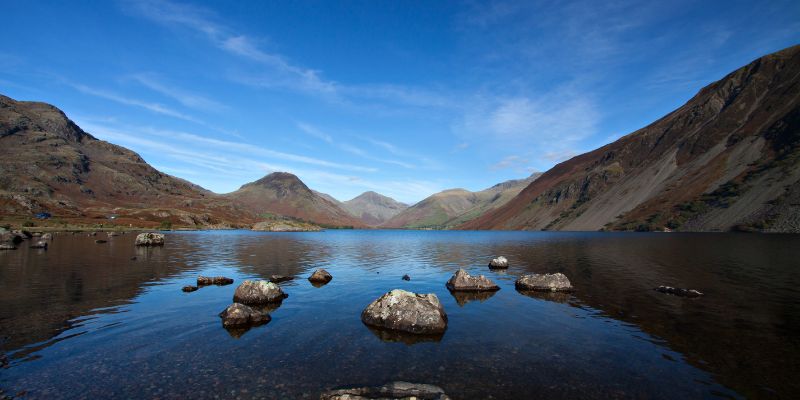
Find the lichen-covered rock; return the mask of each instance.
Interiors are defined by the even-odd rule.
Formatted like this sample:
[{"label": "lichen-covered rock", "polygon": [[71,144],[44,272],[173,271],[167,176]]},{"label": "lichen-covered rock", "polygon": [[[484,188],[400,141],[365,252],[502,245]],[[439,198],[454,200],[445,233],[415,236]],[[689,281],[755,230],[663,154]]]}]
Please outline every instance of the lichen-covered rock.
[{"label": "lichen-covered rock", "polygon": [[542,291],[565,292],[572,291],[573,289],[569,280],[563,273],[555,273],[553,274],[527,274],[520,277],[516,280],[515,285],[517,289],[522,290]]},{"label": "lichen-covered rock", "polygon": [[279,302],[288,297],[277,284],[263,280],[255,281],[246,280],[236,288],[233,298],[233,302],[245,304],[261,304],[273,302]]},{"label": "lichen-covered rock", "polygon": [[703,295],[703,293],[693,289],[678,288],[667,286],[660,286],[654,289],[662,293],[670,294],[683,297],[698,297]]},{"label": "lichen-covered rock", "polygon": [[218,315],[222,318],[223,327],[228,328],[245,327],[259,325],[269,322],[272,319],[268,313],[261,312],[243,304],[235,303],[229,306]]},{"label": "lichen-covered rock", "polygon": [[447,325],[447,316],[436,294],[417,294],[399,289],[395,289],[385,294],[368,305],[361,314],[361,318],[364,323],[370,326],[386,329],[402,331],[417,334],[433,334],[445,332]]},{"label": "lichen-covered rock", "polygon": [[320,268],[315,271],[309,276],[308,280],[312,282],[319,283],[326,283],[332,281],[332,275],[325,270]]},{"label": "lichen-covered rock", "polygon": [[499,256],[499,257],[492,259],[488,265],[490,269],[504,269],[508,268],[508,260],[503,256]]},{"label": "lichen-covered rock", "polygon": [[48,243],[45,241],[40,240],[31,245],[30,248],[39,249],[47,249],[48,247]]},{"label": "lichen-covered rock", "polygon": [[231,284],[235,281],[231,278],[220,276],[212,277],[198,276],[197,281],[197,286],[220,285],[226,285]]},{"label": "lichen-covered rock", "polygon": [[182,288],[183,293],[184,292],[192,292],[198,290],[198,288],[197,286],[187,285]]},{"label": "lichen-covered rock", "polygon": [[445,286],[452,291],[494,291],[499,290],[499,286],[483,275],[476,276],[472,276],[463,269],[459,269],[448,281]]},{"label": "lichen-covered rock", "polygon": [[135,246],[164,246],[165,236],[160,233],[148,232],[138,234],[135,240]]},{"label": "lichen-covered rock", "polygon": [[338,389],[325,392],[321,394],[320,400],[382,400],[407,399],[434,400],[448,400],[451,398],[447,396],[442,388],[434,385],[413,383],[399,381],[394,382],[378,387],[365,387]]}]

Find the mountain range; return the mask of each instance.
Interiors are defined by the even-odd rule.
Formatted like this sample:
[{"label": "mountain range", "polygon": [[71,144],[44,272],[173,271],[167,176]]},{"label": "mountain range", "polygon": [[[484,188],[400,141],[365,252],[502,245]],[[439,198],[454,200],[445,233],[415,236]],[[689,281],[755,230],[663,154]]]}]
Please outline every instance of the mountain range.
[{"label": "mountain range", "polygon": [[48,212],[64,223],[89,224],[108,223],[148,227],[171,225],[186,227],[225,228],[248,227],[260,221],[278,218],[299,220],[327,227],[442,229],[613,230],[758,231],[799,232],[800,224],[800,45],[760,58],[704,88],[683,106],[645,127],[600,148],[565,161],[545,172],[498,184],[475,193],[460,188],[443,191],[410,206],[371,191],[344,202],[308,188],[298,177],[286,172],[274,172],[231,193],[216,194],[191,183],[156,170],[134,152],[96,138],[81,129],[56,107],[43,103],[16,100],[0,95],[0,218],[17,223],[41,212]]}]

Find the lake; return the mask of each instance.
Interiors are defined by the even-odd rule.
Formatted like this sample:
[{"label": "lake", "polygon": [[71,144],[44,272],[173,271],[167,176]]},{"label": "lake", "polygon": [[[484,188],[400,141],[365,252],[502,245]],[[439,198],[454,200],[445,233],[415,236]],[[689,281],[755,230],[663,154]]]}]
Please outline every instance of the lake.
[{"label": "lake", "polygon": [[[332,230],[306,233],[271,233],[240,231],[167,232],[164,248],[136,248],[133,233],[110,238],[102,245],[85,234],[57,234],[48,250],[21,249],[0,252],[0,347],[9,360],[0,373],[0,387],[6,395],[32,398],[318,398],[322,391],[338,387],[371,386],[398,380],[439,385],[454,399],[601,398],[798,398],[800,391],[800,235],[617,233]],[[367,328],[360,320],[360,312],[374,299],[394,288],[438,295],[450,320],[444,336],[434,338],[393,335]],[[272,322],[246,331],[226,331],[217,315],[231,303],[235,288],[243,279],[266,278],[273,274],[293,275],[300,279],[280,284],[289,297],[271,311]],[[577,291],[568,295],[524,294],[515,290],[514,281],[521,273],[566,273]],[[458,268],[486,275],[502,288],[487,295],[451,295],[444,283]],[[194,283],[198,275],[232,277],[234,285],[205,287],[189,294],[180,287]],[[699,298],[683,298],[653,291],[659,285],[693,288],[706,294]],[[320,266],[334,275],[331,283],[317,288],[304,279]],[[510,269],[490,272],[486,263],[500,254],[509,258]]]}]

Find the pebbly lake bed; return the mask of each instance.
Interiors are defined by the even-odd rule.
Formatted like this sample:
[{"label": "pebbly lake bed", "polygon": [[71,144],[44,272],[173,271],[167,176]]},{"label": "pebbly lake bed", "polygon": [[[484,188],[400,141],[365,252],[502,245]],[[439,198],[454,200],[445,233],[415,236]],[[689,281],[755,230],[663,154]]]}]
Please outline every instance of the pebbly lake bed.
[{"label": "pebbly lake bed", "polygon": [[[7,359],[0,373],[0,389],[5,396],[24,398],[316,398],[326,390],[404,381],[439,385],[452,399],[604,398],[797,398],[800,388],[800,235],[767,235],[704,233],[619,233],[333,230],[301,233],[271,233],[240,231],[167,232],[164,247],[134,247],[134,233],[108,238],[106,244],[84,234],[57,234],[47,250],[21,248],[0,252],[0,349]],[[386,333],[364,326],[359,317],[365,306],[388,291],[398,289],[437,294],[449,318],[445,334],[433,337]],[[266,279],[271,275],[296,275],[297,279],[279,284],[289,297],[269,310],[271,322],[248,330],[224,330],[218,314],[231,303],[234,290],[244,279]],[[513,283],[520,274],[564,272],[577,290],[569,294],[520,293]],[[501,287],[499,291],[479,294],[451,294],[444,285],[458,268],[487,276]],[[234,285],[204,287],[186,294],[180,288],[195,283],[198,275],[231,277]],[[661,284],[703,291],[700,298],[677,297],[652,290]],[[304,279],[319,267],[334,275],[330,283],[317,287]],[[487,262],[500,254],[509,259],[508,270],[489,270]]]}]

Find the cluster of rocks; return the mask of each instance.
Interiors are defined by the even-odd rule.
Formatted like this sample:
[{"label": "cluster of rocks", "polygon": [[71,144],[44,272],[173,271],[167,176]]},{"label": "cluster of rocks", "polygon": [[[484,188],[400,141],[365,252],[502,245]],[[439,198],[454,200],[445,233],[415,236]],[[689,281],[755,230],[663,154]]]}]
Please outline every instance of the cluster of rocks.
[{"label": "cluster of rocks", "polygon": [[27,240],[31,240],[32,242],[29,246],[30,248],[39,249],[47,249],[49,244],[48,242],[53,240],[53,237],[51,233],[31,232],[24,230],[8,230],[4,228],[0,228],[0,250],[17,250],[17,245]]},{"label": "cluster of rocks", "polygon": [[321,400],[377,400],[400,399],[441,400],[450,400],[442,388],[434,385],[426,384],[412,383],[399,381],[390,383],[377,387],[364,387],[339,389],[323,392],[320,397]]}]

